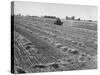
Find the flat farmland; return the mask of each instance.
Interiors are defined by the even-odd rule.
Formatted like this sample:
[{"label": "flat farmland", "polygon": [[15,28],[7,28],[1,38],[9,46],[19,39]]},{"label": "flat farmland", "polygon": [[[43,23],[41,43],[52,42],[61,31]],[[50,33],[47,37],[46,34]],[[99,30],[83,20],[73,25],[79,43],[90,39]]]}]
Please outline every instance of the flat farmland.
[{"label": "flat farmland", "polygon": [[14,62],[15,60],[14,65],[15,73],[20,73],[19,70],[19,68],[22,72],[22,73],[43,72],[62,71],[75,70],[92,69],[96,69],[97,67],[97,23],[95,22],[78,21],[72,20],[65,20],[63,21],[63,25],[57,25],[53,23],[57,20],[56,19],[52,19],[40,17],[24,16],[14,16]]}]

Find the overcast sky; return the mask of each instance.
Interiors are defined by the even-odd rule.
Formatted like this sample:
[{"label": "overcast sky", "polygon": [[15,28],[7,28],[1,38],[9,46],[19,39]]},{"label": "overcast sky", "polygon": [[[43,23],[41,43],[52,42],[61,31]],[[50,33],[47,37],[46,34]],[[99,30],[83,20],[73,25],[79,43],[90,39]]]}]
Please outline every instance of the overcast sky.
[{"label": "overcast sky", "polygon": [[19,14],[19,13],[23,15],[27,15],[40,16],[48,15],[52,16],[56,16],[61,18],[65,18],[65,16],[75,16],[77,19],[78,17],[82,19],[89,20],[89,19],[92,20],[97,20],[97,11],[98,13],[97,9],[98,10],[96,6],[90,6],[80,5],[76,5],[62,4],[47,3],[42,3],[30,2],[16,1],[15,0],[15,5],[14,10],[15,14]]}]

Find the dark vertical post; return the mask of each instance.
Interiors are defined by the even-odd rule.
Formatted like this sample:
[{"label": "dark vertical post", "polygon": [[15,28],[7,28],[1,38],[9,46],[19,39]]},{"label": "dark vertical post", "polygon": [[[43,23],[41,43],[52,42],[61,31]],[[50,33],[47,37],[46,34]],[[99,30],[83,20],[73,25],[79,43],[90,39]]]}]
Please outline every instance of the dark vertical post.
[{"label": "dark vertical post", "polygon": [[14,2],[15,1],[11,2],[11,73],[14,73]]}]

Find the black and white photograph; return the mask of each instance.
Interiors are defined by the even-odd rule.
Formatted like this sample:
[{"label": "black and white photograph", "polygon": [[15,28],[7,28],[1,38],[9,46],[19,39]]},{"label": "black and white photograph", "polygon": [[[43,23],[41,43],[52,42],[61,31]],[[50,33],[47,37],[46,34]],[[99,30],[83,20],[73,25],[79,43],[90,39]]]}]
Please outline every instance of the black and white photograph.
[{"label": "black and white photograph", "polygon": [[98,42],[97,32],[98,28],[98,16],[97,11],[98,13],[98,8],[97,6],[87,5],[82,5],[66,4],[54,3],[36,2],[32,2],[16,1],[12,1],[11,4],[11,73],[17,74],[34,73],[50,72],[67,71],[73,71],[97,69],[98,68],[97,64],[98,46],[97,42]]}]

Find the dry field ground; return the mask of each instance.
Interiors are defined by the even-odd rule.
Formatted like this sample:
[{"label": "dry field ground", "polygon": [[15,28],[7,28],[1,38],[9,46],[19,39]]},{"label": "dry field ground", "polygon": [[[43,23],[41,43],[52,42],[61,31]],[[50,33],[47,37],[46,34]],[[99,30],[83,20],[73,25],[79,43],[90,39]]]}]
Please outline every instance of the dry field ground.
[{"label": "dry field ground", "polygon": [[56,25],[54,23],[55,19],[51,19],[39,17],[21,16],[15,16],[14,19],[14,72],[17,73],[27,73],[44,72],[63,71],[77,70],[96,69],[97,67],[97,23],[93,22],[82,21],[68,20],[61,20],[63,21],[63,25],[62,26]]}]

